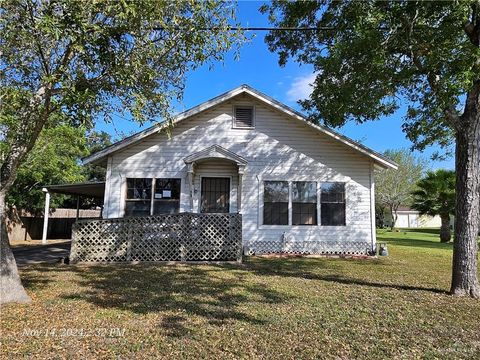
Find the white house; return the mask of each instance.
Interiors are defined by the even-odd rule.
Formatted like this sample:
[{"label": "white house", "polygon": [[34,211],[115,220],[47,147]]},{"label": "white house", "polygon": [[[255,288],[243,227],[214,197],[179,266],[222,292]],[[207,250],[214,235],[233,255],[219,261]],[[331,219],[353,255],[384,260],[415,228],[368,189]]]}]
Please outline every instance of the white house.
[{"label": "white house", "polygon": [[169,132],[167,125],[160,124],[144,130],[84,159],[84,163],[104,164],[107,170],[103,217],[112,218],[182,212],[221,212],[242,213],[243,248],[256,253],[280,252],[365,254],[375,248],[374,170],[381,168],[397,168],[395,163],[360,144],[325,127],[312,124],[296,111],[247,85],[243,85],[177,115]]}]

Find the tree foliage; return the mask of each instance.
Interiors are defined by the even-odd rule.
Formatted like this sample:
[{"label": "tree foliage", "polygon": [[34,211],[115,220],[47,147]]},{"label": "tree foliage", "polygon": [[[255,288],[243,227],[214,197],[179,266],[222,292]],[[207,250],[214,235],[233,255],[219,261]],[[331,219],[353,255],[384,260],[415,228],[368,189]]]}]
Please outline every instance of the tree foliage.
[{"label": "tree foliage", "polygon": [[440,215],[453,215],[455,210],[455,172],[450,170],[440,169],[436,171],[429,171],[424,178],[417,183],[417,189],[411,194],[413,195],[412,208],[418,211],[422,214],[433,216]]},{"label": "tree foliage", "polygon": [[434,172],[428,172],[426,176],[417,183],[417,189],[413,193],[412,208],[419,211],[422,214],[433,216],[440,215],[442,223],[440,235],[441,242],[447,242],[451,240],[450,227],[450,215],[453,215],[455,211],[455,171],[440,169]]},{"label": "tree foliage", "polygon": [[416,189],[416,184],[422,177],[425,171],[427,164],[423,159],[415,157],[408,149],[402,149],[398,150],[387,150],[383,154],[398,164],[398,170],[389,169],[378,171],[375,175],[375,186],[376,206],[379,208],[386,208],[390,213],[392,221],[391,226],[394,229],[397,218],[397,211],[400,206],[409,206],[412,199],[412,192]]},{"label": "tree foliage", "polygon": [[479,7],[478,2],[424,2],[410,1],[406,2],[388,1],[383,2],[363,1],[338,2],[334,1],[302,2],[274,1],[272,5],[266,5],[261,9],[269,14],[271,22],[277,27],[315,27],[321,29],[315,32],[307,31],[290,32],[272,31],[266,38],[270,50],[279,53],[280,64],[284,65],[291,58],[299,62],[313,65],[316,75],[313,91],[309,99],[305,99],[300,103],[310,114],[312,121],[321,122],[331,126],[340,126],[351,120],[360,123],[393,114],[406,98],[408,109],[403,128],[418,150],[434,142],[444,146],[450,145],[453,138],[451,115],[456,114],[462,98],[480,77],[480,63],[472,60],[480,58],[480,49],[468,40],[464,25],[469,24],[473,6]]},{"label": "tree foliage", "polygon": [[234,7],[224,2],[213,0],[202,2],[184,1],[180,2],[134,1],[95,1],[83,2],[71,0],[55,1],[2,1],[0,23],[0,47],[2,55],[0,63],[2,118],[9,118],[2,123],[8,150],[3,158],[1,180],[3,188],[10,186],[14,179],[11,175],[31,149],[43,127],[58,114],[65,116],[74,124],[92,125],[95,118],[102,117],[108,120],[115,113],[127,113],[140,122],[147,120],[170,119],[172,101],[182,97],[186,72],[202,64],[222,60],[225,52],[242,40],[242,34],[225,30],[230,26]]},{"label": "tree foliage", "polygon": [[[42,190],[42,185],[58,184],[80,182],[85,180],[84,170],[79,162],[80,158],[88,154],[88,150],[85,135],[85,129],[81,127],[77,128],[66,125],[61,125],[51,128],[46,128],[42,132],[34,147],[18,170],[17,177],[7,196],[7,203],[21,209],[37,212],[43,210],[45,196]],[[56,195],[51,197],[51,207],[56,208],[65,200],[65,196]]]},{"label": "tree foliage", "polygon": [[[16,179],[7,196],[7,205],[37,213],[43,211],[45,197],[41,186],[89,181],[105,181],[105,167],[89,164],[85,166],[81,166],[81,158],[103,149],[111,143],[111,137],[107,132],[88,131],[83,127],[73,127],[68,124],[63,124],[50,128],[45,128],[41,133],[34,147],[18,170]],[[54,209],[58,207],[76,207],[76,199],[63,194],[56,194],[51,197],[50,207]],[[82,199],[81,208],[98,205],[98,200]]]}]

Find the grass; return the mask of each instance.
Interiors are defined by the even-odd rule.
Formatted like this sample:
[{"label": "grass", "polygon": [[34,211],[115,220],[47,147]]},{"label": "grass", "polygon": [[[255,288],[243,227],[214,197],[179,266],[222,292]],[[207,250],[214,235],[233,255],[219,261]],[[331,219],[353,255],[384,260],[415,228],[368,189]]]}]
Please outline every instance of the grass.
[{"label": "grass", "polygon": [[451,266],[451,244],[440,244],[436,232],[403,231],[396,233],[379,231],[378,242],[388,242],[389,257],[376,260],[356,260],[313,258],[274,259],[250,258],[242,265],[198,265],[176,266],[136,265],[78,266],[33,266],[20,270],[23,281],[33,300],[32,305],[8,305],[3,307],[1,317],[2,357],[67,358],[71,357],[122,358],[327,358],[347,359],[356,358],[460,358],[471,359],[480,357],[480,301],[466,298],[454,298],[448,295]]}]

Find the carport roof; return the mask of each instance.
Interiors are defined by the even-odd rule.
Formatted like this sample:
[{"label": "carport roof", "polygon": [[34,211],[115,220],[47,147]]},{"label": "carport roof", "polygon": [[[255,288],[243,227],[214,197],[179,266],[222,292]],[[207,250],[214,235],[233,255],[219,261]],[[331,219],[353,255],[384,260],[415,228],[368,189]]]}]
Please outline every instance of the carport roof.
[{"label": "carport roof", "polygon": [[105,182],[87,182],[83,183],[64,184],[54,185],[50,185],[42,186],[52,193],[57,193],[69,195],[73,195],[89,197],[102,198],[104,197],[105,187]]}]

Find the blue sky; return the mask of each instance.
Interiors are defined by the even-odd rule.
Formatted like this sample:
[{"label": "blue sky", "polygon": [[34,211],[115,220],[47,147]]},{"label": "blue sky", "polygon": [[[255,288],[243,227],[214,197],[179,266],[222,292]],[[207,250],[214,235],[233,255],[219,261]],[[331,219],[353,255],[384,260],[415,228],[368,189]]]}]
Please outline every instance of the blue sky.
[{"label": "blue sky", "polygon": [[[313,80],[311,67],[305,66],[290,62],[283,68],[278,65],[278,58],[276,54],[269,52],[264,40],[265,32],[256,32],[251,42],[244,45],[241,50],[239,60],[234,60],[234,52],[227,54],[224,64],[216,64],[213,69],[204,66],[188,74],[183,103],[177,105],[179,111],[189,108],[240,85],[245,83],[296,109],[301,110],[296,102],[301,96],[308,97],[309,83]],[[335,130],[381,153],[387,149],[408,148],[412,145],[401,129],[403,108],[397,114],[360,125],[354,123],[350,123],[343,127]],[[238,19],[243,26],[269,26],[266,16],[261,14],[258,9],[263,2],[251,1],[239,1],[238,6]],[[106,131],[114,137],[119,137],[120,134],[128,135],[142,129],[138,124],[116,117],[113,124],[97,123],[97,129]],[[431,169],[442,168],[454,168],[454,159],[450,158],[444,161],[430,161]],[[429,158],[438,148],[432,147],[421,153],[416,152],[417,155]]]}]

